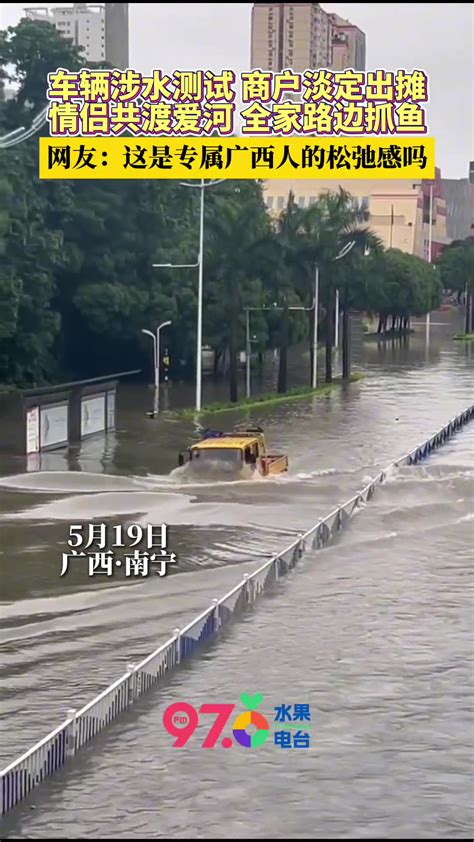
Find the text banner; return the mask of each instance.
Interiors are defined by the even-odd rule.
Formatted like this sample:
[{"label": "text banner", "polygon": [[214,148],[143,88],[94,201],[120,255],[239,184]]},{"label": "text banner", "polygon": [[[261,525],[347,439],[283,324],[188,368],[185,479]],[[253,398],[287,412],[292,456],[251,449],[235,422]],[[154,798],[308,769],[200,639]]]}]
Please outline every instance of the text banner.
[{"label": "text banner", "polygon": [[394,141],[391,137],[334,139],[330,138],[218,138],[209,140],[200,138],[167,138],[160,142],[151,138],[62,138],[42,137],[40,141],[39,176],[43,179],[200,179],[224,178],[229,179],[355,179],[432,179],[435,175],[435,138],[405,138]]}]

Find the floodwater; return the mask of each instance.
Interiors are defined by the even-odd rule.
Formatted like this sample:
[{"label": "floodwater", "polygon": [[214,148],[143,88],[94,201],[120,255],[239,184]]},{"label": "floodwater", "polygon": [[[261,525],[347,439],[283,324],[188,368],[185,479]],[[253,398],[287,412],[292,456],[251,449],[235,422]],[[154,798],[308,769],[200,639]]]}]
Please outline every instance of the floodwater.
[{"label": "floodwater", "polygon": [[[306,557],[295,573],[216,645],[143,700],[8,818],[5,833],[9,838],[262,838],[473,837],[472,600],[469,593],[473,525],[472,498],[474,428],[468,427],[421,466],[398,470],[334,545]],[[458,327],[451,313],[433,316],[429,345],[421,325],[406,344],[366,345],[360,363],[367,377],[326,397],[264,407],[243,416],[215,416],[211,424],[228,427],[243,419],[263,425],[272,450],[289,453],[290,471],[286,476],[268,480],[191,484],[175,471],[177,452],[197,435],[193,420],[152,421],[145,417],[150,392],[123,386],[115,436],[85,443],[79,451],[48,455],[40,472],[28,472],[14,459],[4,460],[0,490],[1,648],[1,765],[5,765],[61,721],[70,707],[79,707],[154,648],[273,553],[349,497],[383,466],[429,436],[472,402],[472,349],[450,340]],[[273,724],[273,707],[284,704],[310,704],[312,723],[310,747],[285,749],[269,741],[258,749],[201,749],[207,726],[200,724],[187,746],[176,750],[162,724],[163,711],[173,702],[236,704],[242,692],[264,694],[260,709]],[[75,559],[67,576],[59,576],[71,522],[104,524],[168,524],[169,548],[178,555],[177,573],[160,578],[89,577],[86,559]]]}]

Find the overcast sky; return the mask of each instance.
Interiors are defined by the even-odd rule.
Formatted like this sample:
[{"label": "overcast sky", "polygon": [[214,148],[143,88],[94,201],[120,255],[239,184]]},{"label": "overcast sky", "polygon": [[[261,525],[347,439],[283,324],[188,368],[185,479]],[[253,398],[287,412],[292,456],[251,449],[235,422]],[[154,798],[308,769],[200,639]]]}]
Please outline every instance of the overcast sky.
[{"label": "overcast sky", "polygon": [[[474,33],[474,6],[468,3],[322,3],[324,10],[335,12],[357,24],[367,35],[367,69],[422,69],[428,74],[430,101],[427,107],[429,134],[436,138],[438,164],[444,177],[455,178],[467,177],[469,160],[474,159],[474,79],[473,63]],[[250,28],[252,4],[248,3],[130,3],[130,65],[142,73],[158,67],[167,71],[205,68],[216,71],[225,68],[233,68],[237,73],[250,68]],[[41,6],[41,3],[5,4],[0,5],[0,21],[2,28],[18,22],[25,7]]]}]

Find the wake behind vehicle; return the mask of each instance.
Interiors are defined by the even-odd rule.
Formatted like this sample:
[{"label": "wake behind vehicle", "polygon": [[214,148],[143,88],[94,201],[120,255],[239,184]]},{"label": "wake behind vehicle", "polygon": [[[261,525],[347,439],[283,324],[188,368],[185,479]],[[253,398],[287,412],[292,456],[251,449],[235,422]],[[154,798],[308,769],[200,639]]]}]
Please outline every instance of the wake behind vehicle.
[{"label": "wake behind vehicle", "polygon": [[270,454],[267,451],[264,433],[261,427],[237,429],[230,433],[206,430],[201,440],[180,453],[178,460],[180,467],[188,463],[193,471],[204,471],[209,468],[227,473],[246,474],[256,472],[265,477],[282,473],[288,471],[288,455]]}]

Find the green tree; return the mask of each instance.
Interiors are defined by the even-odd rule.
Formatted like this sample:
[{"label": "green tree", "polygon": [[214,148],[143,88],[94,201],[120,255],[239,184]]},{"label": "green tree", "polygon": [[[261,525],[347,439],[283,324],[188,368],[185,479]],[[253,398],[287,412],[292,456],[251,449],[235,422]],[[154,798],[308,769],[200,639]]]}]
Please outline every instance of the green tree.
[{"label": "green tree", "polygon": [[0,379],[6,382],[25,383],[42,382],[55,374],[55,363],[51,352],[61,322],[52,305],[55,289],[55,270],[62,262],[61,233],[45,225],[46,207],[45,195],[35,188],[36,166],[28,146],[20,146],[0,152],[0,166],[3,172],[2,181],[6,204],[3,214],[2,258],[0,322],[0,357]]},{"label": "green tree", "polygon": [[[0,379],[21,384],[40,382],[54,377],[58,370],[53,353],[54,342],[60,328],[60,318],[53,305],[56,288],[55,272],[63,261],[61,229],[48,223],[49,204],[48,191],[37,177],[37,137],[32,141],[0,151],[0,191],[2,202],[0,225],[1,276],[0,285]],[[13,130],[21,124],[27,126],[35,113],[45,105],[47,73],[57,68],[57,62],[74,64],[79,54],[65,42],[52,26],[23,21],[18,26],[0,32],[0,77],[15,82],[19,90],[16,99],[0,103],[0,125],[3,131]]]},{"label": "green tree", "polygon": [[[348,328],[349,297],[348,292],[348,278],[340,268],[347,257],[338,260],[340,254],[353,242],[356,247],[356,253],[361,256],[368,245],[375,246],[376,241],[372,232],[361,224],[367,220],[366,211],[343,189],[322,195],[305,213],[304,225],[305,237],[304,253],[308,269],[304,277],[306,290],[305,298],[308,303],[314,296],[314,267],[318,265],[319,271],[321,300],[325,311],[325,337],[326,353],[325,378],[327,383],[332,382],[332,352],[334,341],[334,326],[336,289],[340,288],[342,308],[346,315],[344,319],[344,331]],[[344,343],[347,370],[348,346],[347,337]]]},{"label": "green tree", "polygon": [[474,292],[474,237],[471,236],[462,241],[455,241],[444,249],[438,262],[443,288],[460,293],[464,293],[466,310],[465,331],[467,333],[474,329],[474,312],[472,306],[472,299]]},{"label": "green tree", "polygon": [[268,274],[267,249],[270,227],[263,201],[261,185],[256,182],[240,182],[238,187],[231,181],[219,193],[215,192],[210,199],[210,215],[205,262],[206,315],[204,337],[210,338],[214,346],[229,352],[229,372],[230,400],[235,403],[238,399],[238,349],[244,346],[245,308],[249,306],[260,306],[264,298],[264,284],[262,277]]},{"label": "green tree", "polygon": [[279,350],[278,393],[285,393],[287,389],[287,369],[288,349],[291,332],[290,306],[302,306],[299,290],[302,285],[301,279],[306,271],[305,243],[303,226],[304,214],[295,201],[294,194],[290,192],[286,207],[277,218],[275,225],[273,242],[269,244],[272,250],[276,264],[273,271],[273,283],[271,287],[272,297],[276,297],[282,308],[281,315],[279,337]]},{"label": "green tree", "polygon": [[[150,348],[140,332],[170,318],[172,325],[165,333],[172,359],[184,361],[183,373],[191,373],[196,362],[197,269],[154,269],[153,264],[195,264],[198,256],[199,228],[199,192],[166,180],[134,181],[39,181],[37,173],[37,140],[1,152],[0,195],[0,378],[20,384],[67,376],[88,376],[110,370],[148,366]],[[437,272],[401,256],[363,258],[365,246],[378,247],[369,229],[364,228],[364,212],[344,190],[322,196],[310,210],[299,209],[291,195],[286,209],[272,225],[263,203],[262,186],[258,181],[228,182],[206,191],[205,213],[203,341],[215,347],[217,362],[228,354],[231,401],[238,400],[238,352],[245,344],[245,307],[269,308],[252,311],[252,333],[257,333],[259,351],[275,343],[280,349],[278,392],[287,390],[287,357],[289,345],[313,329],[314,270],[319,265],[326,338],[326,378],[331,380],[335,290],[339,288],[345,327],[350,307],[362,305],[397,319],[431,307],[438,297]],[[8,78],[18,86],[17,99],[0,103],[0,126],[8,131],[28,122],[44,106],[48,73],[62,67],[77,70],[83,63],[79,52],[46,23],[24,21],[0,34],[0,83]],[[335,260],[343,247],[353,240],[356,244],[345,259]],[[343,345],[344,373],[348,372],[347,340]],[[293,307],[306,308],[310,330],[302,313],[294,314]]]},{"label": "green tree", "polygon": [[14,84],[18,91],[16,98],[2,104],[3,124],[13,129],[26,124],[22,121],[39,112],[46,104],[46,93],[48,86],[47,75],[61,67],[71,71],[78,70],[85,64],[81,57],[82,48],[74,47],[71,42],[59,34],[54,26],[48,22],[22,19],[17,26],[0,31],[0,74],[3,79],[7,79]]},{"label": "green tree", "polygon": [[350,242],[354,244],[345,256],[336,262],[334,266],[334,281],[339,292],[340,310],[342,314],[342,375],[344,380],[348,380],[351,373],[350,363],[351,359],[350,334],[350,310],[364,310],[364,297],[361,293],[360,287],[363,276],[363,265],[369,254],[374,255],[382,253],[383,249],[380,239],[367,228],[360,228],[353,231]]},{"label": "green tree", "polygon": [[398,325],[408,327],[410,317],[424,315],[439,305],[441,297],[441,287],[438,269],[420,258],[396,249],[391,249],[384,252],[374,254],[365,260],[363,266],[363,280],[364,292],[360,295],[366,311],[379,314],[379,332],[386,329],[388,320],[392,316],[392,330]]}]

